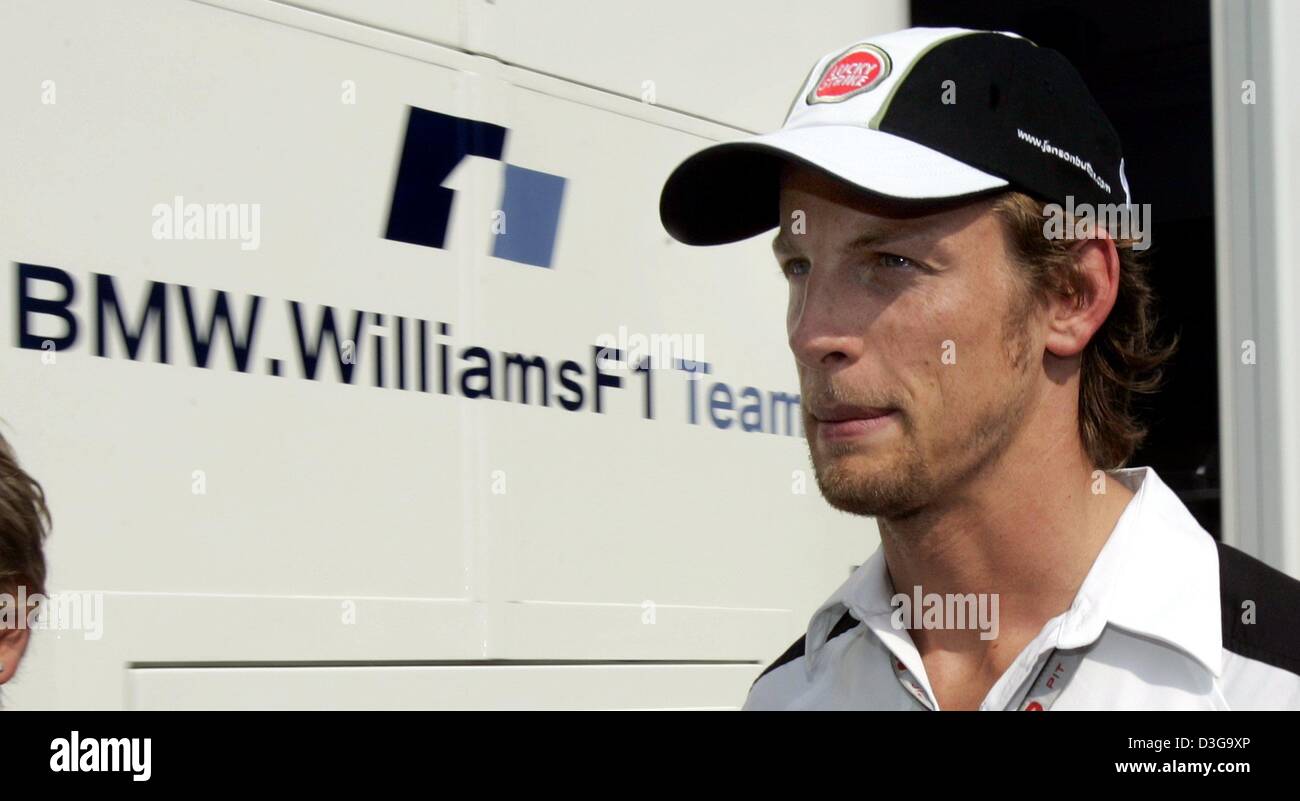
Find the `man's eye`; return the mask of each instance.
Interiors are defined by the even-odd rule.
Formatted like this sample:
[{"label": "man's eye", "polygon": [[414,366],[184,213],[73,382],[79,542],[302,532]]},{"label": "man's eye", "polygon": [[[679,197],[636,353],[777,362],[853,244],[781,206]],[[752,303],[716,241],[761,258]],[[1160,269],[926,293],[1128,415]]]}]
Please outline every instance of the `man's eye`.
[{"label": "man's eye", "polygon": [[878,265],[889,268],[915,268],[920,266],[908,258],[888,253],[880,253],[878,256]]},{"label": "man's eye", "polygon": [[780,265],[782,274],[788,277],[798,277],[806,274],[810,268],[806,259],[800,258],[795,258],[786,261]]}]

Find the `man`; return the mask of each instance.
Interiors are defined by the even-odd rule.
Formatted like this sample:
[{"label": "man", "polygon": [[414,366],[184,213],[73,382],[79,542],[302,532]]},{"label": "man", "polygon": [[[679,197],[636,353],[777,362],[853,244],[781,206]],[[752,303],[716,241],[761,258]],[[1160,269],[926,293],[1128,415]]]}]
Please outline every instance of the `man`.
[{"label": "man", "polygon": [[[1123,468],[1144,434],[1130,407],[1135,394],[1151,391],[1173,346],[1153,343],[1153,312],[1135,235],[1144,221],[1135,218],[1118,137],[1071,65],[1058,54],[1010,33],[909,28],[823,55],[806,79],[780,131],[694,153],[670,175],[661,198],[661,219],[674,238],[696,245],[730,243],[778,227],[773,247],[788,288],[787,334],[800,376],[802,414],[819,489],[835,509],[877,519],[882,545],[812,616],[806,634],[761,674],[750,689],[745,709],[1199,709],[1300,708],[1300,583],[1211,538],[1151,468]],[[1126,225],[1085,225],[1089,214],[1113,214]]]},{"label": "man", "polygon": [[7,442],[0,436],[0,686],[12,679],[28,644],[30,629],[25,625],[33,607],[19,608],[19,600],[45,595],[46,568],[43,551],[43,542],[50,520],[42,488],[19,465]]}]

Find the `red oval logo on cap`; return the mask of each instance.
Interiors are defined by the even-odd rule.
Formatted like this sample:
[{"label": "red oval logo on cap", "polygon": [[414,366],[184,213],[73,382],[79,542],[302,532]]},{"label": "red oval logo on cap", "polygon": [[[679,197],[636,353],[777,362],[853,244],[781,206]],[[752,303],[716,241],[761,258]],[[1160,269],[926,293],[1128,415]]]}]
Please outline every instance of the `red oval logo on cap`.
[{"label": "red oval logo on cap", "polygon": [[811,104],[819,102],[838,102],[860,93],[868,91],[876,86],[890,73],[890,60],[883,50],[873,45],[861,44],[851,48],[828,65],[809,94],[807,102]]}]

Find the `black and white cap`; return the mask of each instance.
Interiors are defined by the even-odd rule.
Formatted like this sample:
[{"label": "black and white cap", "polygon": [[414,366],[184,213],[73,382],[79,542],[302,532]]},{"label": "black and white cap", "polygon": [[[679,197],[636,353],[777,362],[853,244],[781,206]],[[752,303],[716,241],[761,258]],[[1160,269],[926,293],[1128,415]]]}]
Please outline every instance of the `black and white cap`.
[{"label": "black and white cap", "polygon": [[903,202],[945,201],[1015,189],[1047,202],[1121,205],[1131,203],[1118,135],[1072,65],[1060,54],[1012,33],[946,28],[912,28],[874,37],[824,55],[810,72],[778,131],[705,148],[686,159],[669,175],[660,198],[660,216],[668,233],[688,245],[710,245],[738,241],[779,225],[779,177],[782,164],[793,161],[818,168],[868,193]]}]

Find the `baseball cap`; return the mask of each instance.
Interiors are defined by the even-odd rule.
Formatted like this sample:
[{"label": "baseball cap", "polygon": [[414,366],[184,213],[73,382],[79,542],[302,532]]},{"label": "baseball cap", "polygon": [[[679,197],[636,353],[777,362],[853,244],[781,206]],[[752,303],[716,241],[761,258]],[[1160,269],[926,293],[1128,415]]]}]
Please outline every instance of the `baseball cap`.
[{"label": "baseball cap", "polygon": [[1131,202],[1118,135],[1073,66],[1059,53],[1013,33],[950,28],[912,28],[861,40],[822,56],[805,79],[778,131],[706,147],[685,159],[668,177],[660,196],[660,216],[666,230],[679,241],[695,246],[739,241],[779,225],[779,170],[791,162],[819,169],[869,194],[910,205],[952,201],[1015,189],[1046,202],[1103,205]]}]

